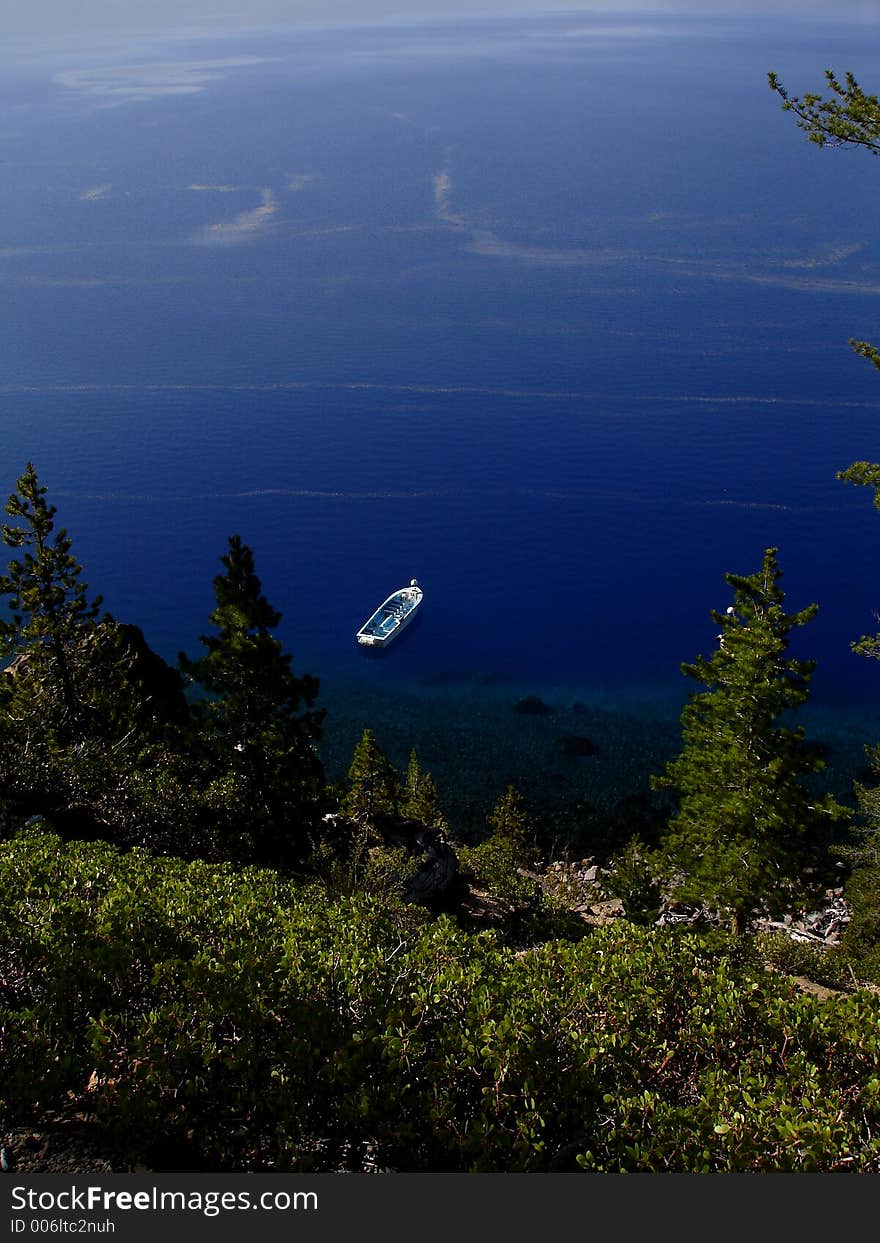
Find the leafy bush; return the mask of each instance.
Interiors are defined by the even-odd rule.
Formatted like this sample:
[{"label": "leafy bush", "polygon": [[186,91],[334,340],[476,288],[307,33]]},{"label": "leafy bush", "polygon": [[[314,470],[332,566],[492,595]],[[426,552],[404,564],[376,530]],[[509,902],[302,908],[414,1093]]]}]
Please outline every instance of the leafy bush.
[{"label": "leafy bush", "polygon": [[724,938],[711,947],[694,935],[616,924],[575,943],[549,942],[524,952],[511,950],[493,933],[468,934],[445,916],[412,928],[401,925],[393,908],[359,894],[330,901],[318,889],[298,889],[269,872],[127,854],[104,845],[65,844],[46,834],[0,846],[0,919],[7,934],[0,948],[0,1025],[4,1054],[0,1113],[25,1120],[36,1110],[88,1104],[133,1157],[178,1139],[215,1169],[334,1169],[368,1146],[385,1165],[401,1170],[540,1171],[568,1163],[584,1170],[880,1170],[880,998],[866,993],[821,1002],[760,967]]},{"label": "leafy bush", "polygon": [[801,976],[821,985],[835,989],[851,990],[858,985],[860,977],[855,973],[848,958],[839,948],[824,949],[817,945],[795,941],[781,933],[764,933],[755,937],[755,950],[767,962],[792,976]]},{"label": "leafy bush", "polygon": [[481,888],[510,907],[512,911],[525,913],[536,908],[540,899],[540,887],[535,878],[520,873],[517,853],[507,842],[491,837],[478,846],[460,848],[458,854],[463,874]]},{"label": "leafy bush", "polygon": [[660,912],[662,899],[659,882],[652,867],[652,855],[638,838],[634,838],[629,844],[615,859],[603,878],[603,886],[608,892],[622,901],[626,917],[631,922],[648,925],[655,924]]},{"label": "leafy bush", "polygon": [[874,862],[856,868],[849,880],[846,891],[851,905],[852,917],[843,937],[841,952],[851,964],[858,977],[880,984],[880,867]]}]

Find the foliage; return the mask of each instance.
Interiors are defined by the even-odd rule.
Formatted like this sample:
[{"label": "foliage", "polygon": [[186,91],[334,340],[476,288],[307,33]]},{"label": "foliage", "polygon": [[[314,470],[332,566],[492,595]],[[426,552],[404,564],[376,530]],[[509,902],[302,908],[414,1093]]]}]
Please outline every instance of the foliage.
[{"label": "foliage", "polygon": [[842,938],[841,951],[859,977],[880,983],[880,784],[880,748],[872,748],[868,751],[870,763],[865,782],[856,783],[855,789],[858,800],[858,813],[850,844],[840,850],[853,870],[846,884],[846,894],[852,915]]},{"label": "foliage", "polygon": [[825,72],[826,83],[831,93],[826,97],[814,92],[805,93],[802,97],[791,96],[773,71],[768,76],[769,87],[782,98],[782,109],[797,117],[797,124],[807,135],[809,140],[821,147],[861,147],[876,155],[880,154],[880,102],[876,96],[864,93],[851,71],[846,73],[842,83],[832,69]]},{"label": "foliage", "polygon": [[[782,97],[784,110],[793,112],[810,139],[819,145],[862,147],[874,155],[880,154],[880,101],[876,95],[866,94],[850,72],[842,84],[830,69],[824,74],[832,95],[826,99],[817,94],[807,94],[801,99],[790,97],[774,73],[769,75],[769,85]],[[877,861],[877,827],[880,822],[880,798],[875,791],[862,786],[857,788],[861,813],[868,826],[871,858],[856,858],[857,868],[849,883],[848,893],[853,909],[853,917],[844,938],[844,953],[853,955],[860,968],[880,981],[880,866]],[[837,477],[846,482],[873,489],[874,506],[880,510],[880,463],[861,460],[838,472]],[[854,652],[880,660],[880,634],[862,636],[852,644]],[[854,352],[880,370],[880,350],[867,341],[851,339],[849,343]]]},{"label": "foliage", "polygon": [[[860,486],[871,487],[874,491],[874,506],[880,510],[880,464],[863,461],[852,463],[847,469],[838,472],[837,477],[842,480]],[[880,371],[880,352],[868,342],[851,339],[849,343],[854,352],[869,361],[876,369]]]},{"label": "foliage", "polygon": [[143,824],[137,799],[133,797],[128,778],[139,767],[141,753],[162,743],[186,720],[186,707],[179,676],[149,649],[138,627],[120,624],[107,614],[99,617],[100,597],[91,601],[66,531],[55,526],[55,507],[48,504],[32,463],[28,465],[6,507],[18,524],[3,526],[3,543],[23,554],[11,560],[6,574],[0,577],[0,594],[7,597],[11,616],[0,619],[0,657],[14,658],[0,677],[0,807],[12,825],[36,814],[48,816],[67,831],[87,836],[99,833],[123,839]]},{"label": "foliage", "polygon": [[730,918],[736,930],[743,930],[756,910],[779,914],[803,896],[810,838],[822,841],[828,826],[848,815],[831,797],[814,795],[801,778],[824,767],[824,760],[805,744],[803,728],[782,726],[779,718],[806,702],[814,663],[787,656],[790,631],[807,624],[817,613],[815,604],[793,614],[785,613],[775,549],[767,549],[761,570],[751,576],[724,575],[734,592],[734,604],[723,614],[712,611],[713,622],[721,627],[718,647],[712,655],[682,666],[684,672],[707,688],[691,694],[682,714],[684,748],[653,785],[675,791],[679,803],[661,845],[674,899],[702,903]]},{"label": "foliage", "polygon": [[[880,509],[880,463],[873,463],[866,461],[857,461],[837,473],[837,478],[848,483],[873,489],[874,496],[873,501],[875,508]],[[875,659],[880,659],[880,634],[863,636],[851,645],[856,653]],[[880,370],[880,352],[867,342],[851,339],[850,344],[854,351],[871,362],[874,367]]]},{"label": "foliage", "polygon": [[532,866],[535,860],[535,833],[534,824],[526,808],[522,797],[511,785],[506,790],[488,817],[488,823],[491,830],[491,840],[507,849],[520,866]]},{"label": "foliage", "polygon": [[347,832],[340,833],[338,824],[327,828],[308,862],[308,870],[331,899],[359,894],[374,897],[395,908],[399,918],[403,918],[407,908],[403,900],[406,885],[418,868],[418,856],[408,853],[404,846],[387,844],[369,824],[357,822],[343,822]]},{"label": "foliage", "polygon": [[626,918],[632,922],[647,925],[653,925],[659,916],[661,905],[660,885],[656,873],[656,865],[651,853],[638,838],[634,838],[613,861],[612,865],[603,876],[603,888],[622,901]]},{"label": "foliage", "polygon": [[521,931],[524,919],[532,920],[540,909],[548,906],[538,880],[524,870],[534,865],[535,848],[533,823],[518,792],[509,786],[487,818],[491,833],[487,839],[475,847],[462,848],[458,854],[464,875],[507,907],[516,931]]},{"label": "foliage", "polygon": [[850,957],[839,947],[827,949],[820,945],[798,942],[783,932],[762,932],[755,936],[754,953],[766,962],[789,975],[803,977],[812,982],[832,989],[852,991],[864,977],[856,974]]},{"label": "foliage", "polygon": [[399,912],[403,905],[401,894],[407,881],[416,869],[417,861],[401,846],[391,846],[379,844],[371,847],[363,855],[351,892],[359,892],[397,906]]},{"label": "foliage", "polygon": [[442,833],[448,832],[448,826],[438,806],[436,786],[430,773],[421,771],[415,749],[410,752],[403,788],[400,809],[404,817],[418,820],[427,827]]},{"label": "foliage", "polygon": [[209,694],[195,705],[195,715],[202,725],[199,742],[211,781],[206,794],[231,821],[245,826],[253,839],[257,857],[275,862],[300,858],[307,852],[324,774],[316,749],[325,712],[313,709],[319,681],[310,675],[296,676],[279,640],[270,633],[282,619],[264,597],[250,548],[236,535],[230,537],[228,553],[221,558],[225,571],[214,578],[216,607],[209,617],[217,633],[200,638],[207,651],[196,661],[180,655],[183,671]]},{"label": "foliage", "polygon": [[378,815],[399,815],[404,795],[398,776],[393,766],[382,751],[371,729],[366,728],[355,749],[348,775],[349,788],[341,805],[342,812],[349,817],[373,823]]},{"label": "foliage", "polygon": [[41,712],[47,729],[55,729],[61,737],[68,737],[79,728],[82,709],[72,670],[73,652],[99,614],[100,598],[89,603],[86,584],[79,580],[83,570],[71,552],[71,540],[64,528],[55,529],[56,508],[45,501],[46,487],[40,484],[33,465],[29,463],[6,504],[6,512],[19,523],[2,525],[2,540],[11,549],[24,550],[21,559],[14,558],[0,581],[0,595],[6,596],[13,617],[0,620],[0,657],[26,657],[29,668],[28,681],[39,681],[42,694]]},{"label": "foliage", "polygon": [[538,1171],[547,1169],[701,1171],[880,1169],[878,1078],[880,998],[866,993],[824,1001],[803,996],[726,943],[710,949],[696,936],[623,924],[597,930],[578,944],[548,943],[523,953],[507,949],[493,933],[468,934],[444,917],[404,929],[385,905],[360,897],[331,902],[265,871],[166,859],[40,835],[0,845],[0,980],[0,1029],[5,1053],[0,1108],[6,1119],[27,1122],[36,1109],[86,1109],[111,1127],[129,1161],[149,1152],[155,1168],[175,1143],[186,1145],[190,1168],[299,1170],[353,1168],[368,1148],[382,1166],[401,1170]]},{"label": "foliage", "polygon": [[[805,131],[810,141],[820,146],[863,148],[873,155],[880,155],[880,101],[877,96],[864,93],[852,73],[847,72],[843,84],[830,68],[824,74],[831,93],[827,98],[815,93],[808,93],[800,98],[790,96],[774,72],[768,75],[769,86],[781,97],[783,110],[795,114],[799,128]],[[880,462],[856,461],[837,473],[837,479],[874,490],[874,506],[880,510]],[[862,636],[852,644],[854,652],[880,660],[880,635]],[[849,343],[854,352],[880,370],[880,350],[868,342],[851,338]]]},{"label": "foliage", "polygon": [[854,871],[846,888],[847,897],[851,907],[851,919],[842,938],[841,953],[857,978],[880,984],[880,865],[860,867]]},{"label": "foliage", "polygon": [[534,913],[541,901],[541,889],[534,877],[521,874],[516,855],[507,843],[491,837],[477,846],[460,848],[458,854],[463,876],[509,908],[509,912],[518,918]]}]

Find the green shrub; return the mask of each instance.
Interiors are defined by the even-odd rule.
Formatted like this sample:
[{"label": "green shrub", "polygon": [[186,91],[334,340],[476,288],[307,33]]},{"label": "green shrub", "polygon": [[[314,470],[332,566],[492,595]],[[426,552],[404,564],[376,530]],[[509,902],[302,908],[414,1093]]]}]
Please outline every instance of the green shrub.
[{"label": "green shrub", "polygon": [[603,877],[603,887],[612,895],[620,899],[623,905],[626,918],[632,922],[645,925],[653,925],[660,914],[662,896],[659,882],[652,866],[653,859],[651,854],[639,839],[635,838],[615,859]]},{"label": "green shrub", "polygon": [[858,985],[859,980],[847,956],[838,948],[824,949],[817,945],[795,941],[782,933],[764,933],[755,938],[755,950],[767,962],[789,975],[805,977],[818,984],[835,989],[851,990]]},{"label": "green shrub", "polygon": [[764,970],[724,937],[710,945],[692,934],[616,923],[576,943],[548,942],[525,951],[508,948],[494,932],[468,933],[446,917],[407,928],[391,905],[359,894],[330,901],[317,887],[298,889],[269,872],[163,859],[43,836],[0,845],[0,919],[7,934],[0,947],[0,1031],[4,1053],[0,1114],[23,1121],[39,1110],[87,1106],[109,1125],[130,1157],[177,1138],[213,1169],[333,1169],[369,1147],[384,1165],[401,1170],[538,1171],[556,1167],[560,1153],[574,1154],[583,1170],[880,1170],[880,997],[865,993],[823,1001],[801,995],[785,977]]},{"label": "green shrub", "polygon": [[517,853],[507,842],[491,837],[478,846],[460,848],[458,852],[460,867],[464,876],[492,896],[517,911],[529,911],[535,908],[540,898],[540,888],[535,878],[520,873]]},{"label": "green shrub", "polygon": [[854,973],[860,978],[880,984],[880,867],[875,863],[858,867],[849,879],[846,889],[847,897],[851,905],[852,917],[842,938],[841,953],[851,965]]}]

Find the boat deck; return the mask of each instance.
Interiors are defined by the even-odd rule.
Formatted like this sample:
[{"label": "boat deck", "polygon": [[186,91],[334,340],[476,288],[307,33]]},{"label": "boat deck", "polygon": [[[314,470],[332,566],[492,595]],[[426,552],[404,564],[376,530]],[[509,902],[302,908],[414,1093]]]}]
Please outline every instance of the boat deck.
[{"label": "boat deck", "polygon": [[366,622],[359,633],[385,638],[395,628],[407,610],[399,609],[382,609]]},{"label": "boat deck", "polygon": [[383,646],[408,624],[422,600],[422,592],[416,581],[412,580],[410,586],[402,588],[388,597],[362,626],[356,635],[358,642],[367,645]]}]

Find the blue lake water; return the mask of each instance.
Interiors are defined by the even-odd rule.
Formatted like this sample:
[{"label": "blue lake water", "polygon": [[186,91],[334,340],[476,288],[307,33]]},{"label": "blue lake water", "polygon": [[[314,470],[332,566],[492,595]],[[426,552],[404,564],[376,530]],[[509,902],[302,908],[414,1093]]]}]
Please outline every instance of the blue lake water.
[{"label": "blue lake water", "polygon": [[[765,86],[771,68],[795,91],[820,88],[827,63],[871,81],[880,39],[874,27],[738,17],[579,16],[177,41],[17,66],[0,85],[0,221],[2,457],[7,491],[28,458],[34,460],[95,588],[118,617],[137,622],[166,656],[194,646],[212,605],[211,580],[232,531],[248,540],[297,666],[320,675],[330,704],[376,697],[389,721],[397,701],[449,721],[449,690],[506,701],[522,690],[619,709],[676,708],[686,690],[677,666],[714,643],[708,609],[729,603],[723,572],[752,572],[768,544],[778,546],[792,608],[817,599],[822,611],[798,641],[817,660],[816,703],[876,739],[880,669],[850,654],[849,640],[875,627],[880,523],[867,494],[836,482],[836,469],[880,453],[880,377],[846,348],[848,337],[879,339],[880,235],[878,163],[856,152],[820,152],[806,143]],[[426,590],[421,620],[381,661],[364,660],[352,636],[383,596],[415,575]]]}]

